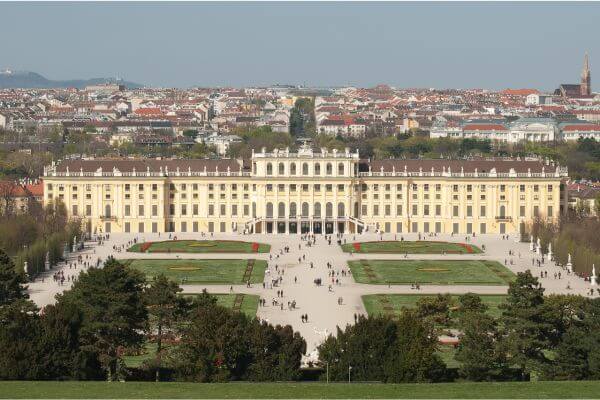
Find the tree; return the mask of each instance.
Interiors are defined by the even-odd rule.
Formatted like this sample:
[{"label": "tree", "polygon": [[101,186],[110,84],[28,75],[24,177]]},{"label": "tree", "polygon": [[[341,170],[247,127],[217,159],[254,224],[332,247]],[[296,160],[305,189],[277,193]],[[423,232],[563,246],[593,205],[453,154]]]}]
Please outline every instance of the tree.
[{"label": "tree", "polygon": [[467,294],[460,295],[458,299],[458,311],[462,313],[468,313],[466,312],[477,313],[485,313],[489,307],[483,303],[480,296],[474,293],[465,293]]},{"label": "tree", "polygon": [[40,321],[35,305],[29,300],[18,299],[0,308],[0,349],[0,380],[32,380],[37,379],[41,376],[38,359],[40,355],[38,341],[41,331]]},{"label": "tree", "polygon": [[240,313],[233,313],[229,310],[216,304],[216,299],[205,292],[194,300],[191,313],[188,322],[180,327],[181,340],[173,355],[173,363],[179,378],[187,381],[206,382],[221,382],[231,380],[240,380],[252,358],[245,340],[247,333],[247,317]]},{"label": "tree", "polygon": [[427,319],[434,324],[445,326],[449,324],[450,320],[450,306],[451,298],[449,294],[442,295],[441,293],[433,297],[423,297],[418,300],[416,314],[421,318]]},{"label": "tree", "polygon": [[26,280],[24,274],[17,272],[14,264],[6,252],[0,249],[0,307],[7,305],[19,299],[28,299],[27,289],[24,285]]},{"label": "tree", "polygon": [[121,363],[121,354],[124,348],[140,346],[144,338],[141,332],[146,329],[147,321],[147,313],[143,300],[144,276],[139,272],[126,267],[112,258],[107,261],[102,269],[92,268],[81,274],[71,290],[57,296],[59,305],[70,304],[77,307],[82,311],[83,319],[81,330],[81,341],[82,350],[97,353],[101,364],[107,375],[108,380],[113,380],[117,378],[118,368]]},{"label": "tree", "polygon": [[356,324],[346,326],[345,330],[338,329],[337,335],[328,337],[319,347],[319,358],[322,364],[328,365],[329,375],[332,380],[342,381],[347,380],[350,366],[352,379],[360,381],[411,382],[440,380],[445,372],[445,366],[435,353],[437,344],[437,335],[432,324],[425,321],[412,310],[405,310],[397,322],[388,317],[378,316],[360,317]]},{"label": "tree", "polygon": [[547,368],[545,378],[564,380],[600,379],[600,299],[596,298],[591,300],[585,299],[584,311],[573,324],[572,323],[561,338],[560,342],[555,349],[556,355],[552,364]]},{"label": "tree", "polygon": [[497,324],[493,318],[486,314],[479,312],[468,311],[461,319],[461,323],[463,332],[460,336],[460,343],[456,354],[455,359],[461,363],[459,370],[460,375],[469,380],[479,381],[500,380],[504,379],[507,375],[508,369],[507,356],[501,344]]},{"label": "tree", "polygon": [[163,273],[153,278],[150,285],[144,290],[144,297],[145,303],[148,309],[151,333],[154,335],[157,344],[156,355],[156,368],[155,379],[158,383],[160,376],[161,362],[163,350],[162,344],[164,336],[169,335],[176,322],[180,320],[186,313],[188,309],[188,301],[183,297],[178,294],[183,290],[176,283],[168,279]]},{"label": "tree", "polygon": [[385,381],[390,383],[411,382],[434,382],[442,380],[446,374],[446,366],[437,354],[438,334],[433,324],[423,321],[414,311],[404,311],[398,320],[397,325],[397,341],[390,351],[389,358],[384,363]]},{"label": "tree", "polygon": [[509,284],[508,295],[505,303],[500,305],[502,312],[502,323],[504,327],[503,334],[509,357],[510,362],[519,366],[523,373],[531,374],[533,372],[539,374],[548,362],[544,352],[548,345],[548,339],[547,334],[550,328],[549,324],[545,321],[543,309],[544,299],[543,295],[544,290],[539,283],[537,278],[533,277],[529,270],[523,273],[518,273],[516,279]]},{"label": "tree", "polygon": [[300,375],[300,364],[302,355],[306,349],[306,344],[303,338],[289,326],[274,326],[254,319],[250,319],[243,314],[227,309],[216,304],[216,299],[205,292],[196,297],[192,305],[192,311],[186,324],[180,324],[180,343],[171,355],[179,379],[203,382],[218,382],[234,380],[273,381],[284,381],[298,379]]}]

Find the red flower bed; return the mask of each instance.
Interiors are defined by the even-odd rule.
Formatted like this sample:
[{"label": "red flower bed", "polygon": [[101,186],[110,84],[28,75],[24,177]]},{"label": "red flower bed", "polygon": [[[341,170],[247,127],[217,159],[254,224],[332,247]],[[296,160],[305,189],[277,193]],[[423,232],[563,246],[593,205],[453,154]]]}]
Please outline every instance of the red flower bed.
[{"label": "red flower bed", "polygon": [[141,252],[145,252],[151,247],[152,243],[153,242],[146,242],[142,244],[141,243],[140,250]]},{"label": "red flower bed", "polygon": [[472,246],[464,243],[459,243],[459,245],[466,249],[467,253],[473,254],[472,253],[474,252]]},{"label": "red flower bed", "polygon": [[257,253],[259,249],[259,244],[255,242],[253,243],[252,244],[252,252],[253,252]]},{"label": "red flower bed", "polygon": [[353,243],[354,250],[357,252],[359,252],[361,249],[361,244],[359,243]]}]

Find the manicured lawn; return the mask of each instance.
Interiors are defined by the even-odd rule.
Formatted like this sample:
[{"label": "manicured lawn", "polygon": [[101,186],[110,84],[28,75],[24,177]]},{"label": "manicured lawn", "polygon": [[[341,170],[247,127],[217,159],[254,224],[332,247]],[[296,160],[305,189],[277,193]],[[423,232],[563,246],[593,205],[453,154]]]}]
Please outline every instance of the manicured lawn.
[{"label": "manicured lawn", "polygon": [[410,284],[414,283],[444,285],[454,284],[477,285],[506,285],[516,276],[511,271],[496,261],[480,260],[356,260],[348,262],[356,282],[372,284]]},{"label": "manicured lawn", "polygon": [[455,383],[425,384],[400,384],[396,385],[371,383],[367,384],[359,383],[350,384],[342,383],[231,383],[217,384],[174,383],[130,382],[123,383],[93,382],[48,382],[6,381],[0,383],[0,398],[112,398],[116,399],[129,398],[172,398],[176,399],[191,398],[255,398],[259,399],[272,398],[417,398],[425,399],[492,398],[522,398],[533,399],[556,398],[600,398],[600,381],[558,382]]},{"label": "manicured lawn", "polygon": [[169,278],[179,283],[190,284],[241,284],[246,282],[249,277],[250,283],[259,283],[263,282],[264,274],[267,264],[266,260],[224,259],[131,259],[123,261],[129,266],[143,272],[150,279],[155,275],[164,274]]},{"label": "manicured lawn", "polygon": [[[403,308],[415,308],[419,299],[427,297],[434,297],[437,295],[413,294],[378,294],[374,295],[366,295],[362,296],[362,300],[369,315],[380,314],[391,314],[396,315],[400,313]],[[479,295],[483,303],[488,306],[488,313],[496,318],[501,315],[501,310],[497,307],[506,300],[506,295]],[[451,298],[457,305],[459,295],[452,295]]]},{"label": "manicured lawn", "polygon": [[381,241],[363,242],[349,243],[342,245],[343,252],[362,253],[366,253],[421,254],[440,254],[444,253],[451,254],[474,254],[483,252],[478,247],[470,244],[449,242],[431,241]]},{"label": "manicured lawn", "polygon": [[268,253],[270,250],[270,245],[261,243],[229,240],[170,240],[165,241],[138,243],[127,250],[133,252],[166,253]]},{"label": "manicured lawn", "polygon": [[[258,295],[243,294],[239,294],[242,300],[241,305],[238,310],[243,313],[250,317],[255,317],[257,312],[259,299]],[[227,308],[234,308],[235,301],[237,294],[217,294],[209,293],[213,296],[217,298],[217,304]],[[191,294],[187,293],[183,296],[196,296],[199,294]]]}]

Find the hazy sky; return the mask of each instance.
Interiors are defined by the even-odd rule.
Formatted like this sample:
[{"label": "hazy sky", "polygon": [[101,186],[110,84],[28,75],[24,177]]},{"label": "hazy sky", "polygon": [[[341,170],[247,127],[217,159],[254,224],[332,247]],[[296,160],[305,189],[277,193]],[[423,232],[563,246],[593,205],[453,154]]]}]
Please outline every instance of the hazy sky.
[{"label": "hazy sky", "polygon": [[103,77],[115,76],[153,86],[238,86],[276,83],[367,86],[384,83],[400,87],[474,88],[536,87],[542,89],[553,89],[561,83],[578,83],[584,52],[589,50],[592,74],[600,79],[600,3],[231,3],[0,3],[0,66],[38,72],[52,79]]}]

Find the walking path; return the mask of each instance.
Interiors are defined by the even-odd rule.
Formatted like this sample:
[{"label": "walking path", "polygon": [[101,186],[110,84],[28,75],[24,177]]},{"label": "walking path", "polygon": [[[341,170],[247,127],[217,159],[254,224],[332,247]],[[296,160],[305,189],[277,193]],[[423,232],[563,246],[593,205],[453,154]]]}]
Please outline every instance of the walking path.
[{"label": "walking path", "polygon": [[[214,239],[221,239],[253,241],[271,244],[272,261],[266,253],[216,253],[199,254],[187,253],[143,253],[115,252],[112,247],[125,245],[135,237],[141,242],[169,239],[164,233],[160,239],[157,234],[113,234],[101,246],[89,241],[84,251],[77,254],[81,254],[94,264],[98,258],[104,260],[111,255],[117,258],[178,258],[227,259],[252,258],[268,260],[269,267],[265,276],[266,288],[261,284],[253,284],[250,288],[243,284],[233,286],[233,293],[255,294],[266,300],[266,306],[259,308],[256,316],[273,324],[290,324],[303,335],[307,342],[309,353],[313,352],[321,341],[330,333],[335,333],[337,328],[354,322],[354,316],[366,313],[361,296],[367,294],[430,294],[443,293],[460,294],[468,292],[483,294],[506,294],[507,286],[471,285],[422,285],[420,290],[411,289],[410,285],[371,285],[355,283],[351,276],[339,274],[340,285],[333,285],[331,291],[327,288],[331,283],[328,273],[327,262],[331,263],[335,271],[348,270],[347,261],[355,259],[393,259],[470,260],[483,259],[499,261],[516,273],[531,269],[533,274],[539,278],[541,270],[548,271],[548,278],[540,279],[548,294],[563,293],[587,295],[590,287],[589,283],[572,275],[567,276],[565,271],[547,260],[540,269],[537,265],[538,255],[529,251],[529,243],[516,243],[513,237],[503,241],[498,235],[482,235],[471,237],[469,244],[486,247],[486,251],[480,254],[446,255],[408,254],[405,259],[404,254],[345,254],[333,239],[330,246],[323,236],[317,236],[315,245],[308,248],[298,235],[237,235],[215,234]],[[67,280],[62,286],[52,279],[52,274],[61,271],[66,276],[76,277],[85,267],[69,268],[68,263],[76,259],[76,254],[66,263],[56,267],[41,278],[29,284],[30,297],[41,307],[54,301],[55,295],[69,288],[71,283]],[[231,285],[183,285],[184,293],[198,293],[205,289],[212,293],[229,293]],[[381,236],[374,234],[345,235],[343,239],[349,242],[379,240]],[[425,240],[465,242],[465,236],[438,235]],[[276,264],[283,272],[281,285],[270,288],[269,282],[279,276],[275,269]],[[178,239],[201,239],[199,234],[177,233]],[[417,234],[397,235],[408,240],[417,240]],[[394,234],[383,234],[383,240],[394,240]],[[289,310],[286,303],[296,301],[296,309]],[[563,274],[562,279],[554,279],[554,272]],[[302,322],[301,317],[304,313],[308,315],[308,322]],[[283,290],[283,298],[277,298],[277,290]],[[314,279],[322,279],[323,285],[317,286]],[[280,253],[285,246],[289,246],[289,253]],[[273,299],[283,304],[283,311],[280,305],[274,306]],[[516,256],[508,256],[509,249],[513,251]],[[312,261],[314,268],[309,267]]]}]

